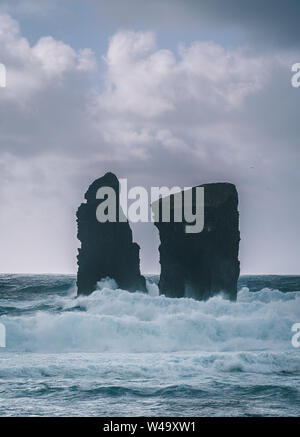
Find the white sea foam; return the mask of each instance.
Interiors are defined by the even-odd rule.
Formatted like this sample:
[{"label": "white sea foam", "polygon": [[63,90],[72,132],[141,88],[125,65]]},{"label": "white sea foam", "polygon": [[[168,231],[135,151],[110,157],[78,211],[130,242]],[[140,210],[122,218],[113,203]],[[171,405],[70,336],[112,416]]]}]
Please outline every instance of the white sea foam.
[{"label": "white sea foam", "polygon": [[[300,293],[282,293],[278,291],[265,291],[251,293],[245,288],[240,291],[237,302],[233,303],[216,296],[207,302],[199,302],[192,299],[172,299],[157,295],[157,286],[150,283],[150,294],[132,293],[115,288],[115,284],[108,282],[89,296],[67,297],[57,296],[53,298],[53,304],[63,309],[59,311],[38,311],[28,315],[14,316],[1,316],[0,321],[5,324],[7,333],[7,351],[27,352],[72,352],[157,353],[164,352],[168,353],[186,351],[204,353],[244,352],[259,351],[270,351],[275,354],[283,352],[294,352],[291,343],[291,326],[300,321]],[[217,355],[209,365],[224,369],[243,368],[249,365],[248,359],[241,356],[231,357],[231,363],[218,360]]]},{"label": "white sea foam", "polygon": [[165,381],[169,380],[175,382],[182,377],[194,378],[200,376],[204,378],[205,374],[210,374],[244,372],[255,374],[300,374],[299,356],[294,351],[288,352],[270,352],[262,351],[260,352],[190,352],[162,353],[151,354],[143,353],[136,354],[106,353],[99,354],[95,353],[44,354],[34,353],[21,354],[11,353],[3,354],[0,362],[0,378],[32,378],[55,377],[59,374],[61,378],[90,378],[95,379],[108,378],[112,375],[118,379],[129,380],[133,378],[157,378]]}]

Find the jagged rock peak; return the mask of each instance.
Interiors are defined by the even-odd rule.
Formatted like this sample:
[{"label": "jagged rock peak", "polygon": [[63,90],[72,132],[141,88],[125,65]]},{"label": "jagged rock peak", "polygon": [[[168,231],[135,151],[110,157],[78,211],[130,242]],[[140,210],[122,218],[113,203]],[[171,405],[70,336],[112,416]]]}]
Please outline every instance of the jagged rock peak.
[{"label": "jagged rock peak", "polygon": [[[113,173],[106,173],[104,176],[94,181],[90,186],[85,194],[86,203],[81,204],[77,212],[78,238],[81,242],[81,247],[78,252],[78,269],[77,280],[78,294],[89,294],[95,290],[98,282],[103,279],[109,277],[115,280],[120,288],[130,291],[146,291],[145,279],[140,272],[139,245],[133,242],[132,233],[130,226],[127,220],[119,222],[119,201],[120,187],[118,179]],[[96,198],[97,191],[103,187],[109,187],[114,189],[116,196],[116,204],[117,220],[114,222],[99,222],[96,216],[97,207],[105,200]]]}]

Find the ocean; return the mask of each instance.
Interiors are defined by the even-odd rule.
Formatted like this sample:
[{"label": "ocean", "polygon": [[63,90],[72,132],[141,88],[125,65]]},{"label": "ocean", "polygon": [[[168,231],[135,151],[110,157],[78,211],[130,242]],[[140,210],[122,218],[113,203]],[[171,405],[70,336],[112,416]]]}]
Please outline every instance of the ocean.
[{"label": "ocean", "polygon": [[62,275],[4,275],[0,276],[0,322],[6,328],[6,348],[0,348],[0,416],[300,416],[300,349],[292,346],[292,326],[300,321],[300,277],[266,276],[240,277],[237,303],[232,303],[218,296],[206,302],[199,302],[192,299],[171,299],[158,295],[157,276],[148,276],[147,281],[149,294],[133,293],[118,289],[112,280],[102,281],[96,291],[88,297],[76,297],[75,277]]}]

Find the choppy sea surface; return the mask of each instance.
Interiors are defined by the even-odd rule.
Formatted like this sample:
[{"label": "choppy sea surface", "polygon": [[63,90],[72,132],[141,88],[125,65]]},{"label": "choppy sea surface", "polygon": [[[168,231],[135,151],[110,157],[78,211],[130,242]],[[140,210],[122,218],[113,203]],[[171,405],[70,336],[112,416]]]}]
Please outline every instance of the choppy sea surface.
[{"label": "choppy sea surface", "polygon": [[205,302],[199,302],[192,299],[174,299],[158,296],[157,277],[148,277],[148,295],[117,289],[113,281],[103,281],[94,293],[87,297],[76,297],[75,276],[41,275],[0,275],[0,322],[6,329],[6,348],[0,348],[0,416],[300,416],[300,349],[292,346],[292,326],[300,321],[300,277],[241,277],[239,285],[238,301],[234,303],[224,300],[220,295]]}]

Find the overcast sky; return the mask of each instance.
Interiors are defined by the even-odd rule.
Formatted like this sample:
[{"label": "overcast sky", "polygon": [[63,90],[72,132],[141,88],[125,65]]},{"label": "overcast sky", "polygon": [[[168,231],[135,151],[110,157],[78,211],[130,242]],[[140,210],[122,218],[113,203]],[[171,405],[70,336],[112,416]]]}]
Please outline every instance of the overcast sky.
[{"label": "overcast sky", "polygon": [[[0,272],[76,272],[77,247],[75,213],[90,183],[109,170],[128,180],[129,185],[158,186],[187,186],[226,181],[236,184],[240,196],[241,240],[240,256],[242,273],[300,273],[300,168],[300,89],[291,87],[292,65],[300,61],[300,2],[296,0],[279,1],[207,0],[150,0],[146,2],[135,0],[21,0],[0,0],[0,61],[7,67],[7,88],[0,88]],[[141,247],[142,271],[146,273],[159,272],[158,253],[159,239],[152,223],[134,225],[134,237]]]}]

